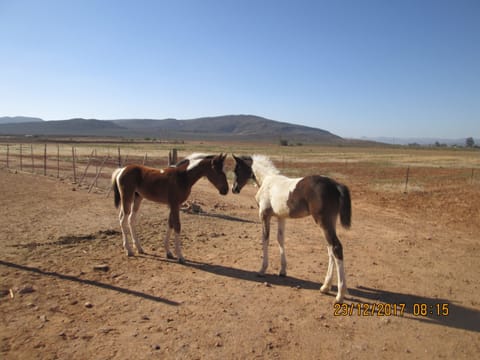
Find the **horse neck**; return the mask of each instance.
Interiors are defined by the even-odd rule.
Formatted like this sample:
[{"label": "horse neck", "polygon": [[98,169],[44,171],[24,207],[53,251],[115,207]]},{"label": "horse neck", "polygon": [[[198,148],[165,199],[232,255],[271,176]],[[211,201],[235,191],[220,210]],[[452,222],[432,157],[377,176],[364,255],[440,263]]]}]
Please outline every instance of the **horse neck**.
[{"label": "horse neck", "polygon": [[278,169],[272,165],[270,164],[261,164],[263,163],[255,164],[256,163],[252,164],[252,171],[255,177],[255,180],[260,187],[264,181],[266,177],[271,176],[278,175],[279,173]]},{"label": "horse neck", "polygon": [[208,166],[210,166],[209,162],[200,162],[200,163],[191,169],[186,171],[188,184],[190,188],[201,178],[206,175],[207,170],[208,172]]},{"label": "horse neck", "polygon": [[254,179],[259,187],[260,187],[268,176],[271,176],[276,175],[275,173],[263,172],[256,171],[258,172],[254,172],[255,179],[254,177]]}]

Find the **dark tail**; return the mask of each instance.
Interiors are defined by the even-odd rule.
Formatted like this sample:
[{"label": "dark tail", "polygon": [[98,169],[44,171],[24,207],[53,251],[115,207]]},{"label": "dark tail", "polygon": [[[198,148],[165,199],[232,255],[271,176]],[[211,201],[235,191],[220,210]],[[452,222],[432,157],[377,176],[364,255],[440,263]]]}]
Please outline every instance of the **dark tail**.
[{"label": "dark tail", "polygon": [[351,224],[351,216],[352,216],[350,191],[349,191],[348,187],[342,184],[338,184],[337,187],[340,193],[340,221],[343,227],[348,228],[350,228]]},{"label": "dark tail", "polygon": [[113,172],[112,177],[112,186],[114,193],[114,203],[116,208],[118,208],[119,207],[121,198],[116,179],[119,171],[122,169],[117,169]]}]

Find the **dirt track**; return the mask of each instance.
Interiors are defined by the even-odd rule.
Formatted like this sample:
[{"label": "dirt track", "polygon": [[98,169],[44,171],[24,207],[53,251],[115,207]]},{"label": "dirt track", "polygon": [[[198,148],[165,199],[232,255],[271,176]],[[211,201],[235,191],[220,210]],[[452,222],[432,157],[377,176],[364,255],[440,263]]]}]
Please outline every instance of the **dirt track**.
[{"label": "dirt track", "polygon": [[[446,198],[414,195],[400,201],[391,194],[378,194],[353,180],[349,182],[353,200],[353,225],[350,231],[338,230],[344,248],[346,272],[350,295],[345,301],[352,313],[345,316],[334,316],[334,292],[327,297],[318,290],[325,276],[327,257],[323,236],[310,218],[287,222],[286,237],[288,278],[278,278],[279,260],[273,225],[268,276],[260,279],[256,274],[261,262],[260,226],[258,222],[253,186],[249,185],[238,195],[219,196],[210,184],[202,180],[195,186],[191,199],[201,206],[204,214],[181,213],[185,265],[166,260],[161,244],[166,229],[167,209],[162,205],[143,202],[138,227],[146,255],[127,259],[122,250],[116,208],[104,194],[88,194],[68,183],[43,177],[0,170],[2,247],[0,259],[0,357],[6,359],[102,359],[153,358],[217,359],[236,358],[326,359],[418,358],[473,359],[480,353],[480,271],[478,235],[480,231],[478,186],[442,194]],[[369,310],[376,304],[395,306],[405,304],[402,317]],[[442,311],[448,303],[448,316],[437,316],[437,303]],[[94,270],[95,265],[108,265],[108,271]],[[426,306],[426,316],[414,316]],[[455,206],[454,201],[467,206]]]}]

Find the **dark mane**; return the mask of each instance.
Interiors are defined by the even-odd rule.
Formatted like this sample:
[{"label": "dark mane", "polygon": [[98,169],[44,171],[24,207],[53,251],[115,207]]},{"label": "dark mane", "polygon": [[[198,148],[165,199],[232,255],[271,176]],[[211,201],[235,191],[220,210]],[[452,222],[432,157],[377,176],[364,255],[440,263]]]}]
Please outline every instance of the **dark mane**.
[{"label": "dark mane", "polygon": [[171,166],[174,167],[179,167],[185,164],[188,165],[188,164],[190,160],[187,158],[181,160],[180,161],[173,165]]}]

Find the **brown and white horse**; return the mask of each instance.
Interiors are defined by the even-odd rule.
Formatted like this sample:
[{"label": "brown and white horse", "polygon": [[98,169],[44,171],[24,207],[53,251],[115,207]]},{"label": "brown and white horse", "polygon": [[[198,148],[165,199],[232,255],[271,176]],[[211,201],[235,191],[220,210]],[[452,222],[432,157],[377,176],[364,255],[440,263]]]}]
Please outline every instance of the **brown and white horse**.
[{"label": "brown and white horse", "polygon": [[157,169],[139,165],[129,165],[115,170],[112,175],[112,184],[114,191],[115,206],[120,208],[119,218],[123,237],[123,246],[127,256],[132,256],[133,252],[127,240],[127,222],[134,245],[140,254],[144,253],[137,236],[135,229],[135,219],[141,203],[144,198],[155,202],[167,204],[170,210],[167,232],[164,241],[164,245],[167,258],[175,259],[169,249],[169,241],[172,230],[175,230],[175,250],[180,264],[185,262],[182,252],[179,238],[181,229],[179,210],[182,203],[189,197],[193,185],[201,178],[205,176],[219,191],[223,195],[228,194],[228,183],[223,168],[226,155],[221,154],[216,156],[195,153],[181,161],[174,166],[163,169]]},{"label": "brown and white horse", "polygon": [[259,208],[259,214],[262,224],[263,263],[258,275],[263,276],[268,266],[268,248],[270,232],[270,221],[272,216],[278,217],[278,231],[277,238],[279,245],[281,257],[281,265],[280,276],[286,276],[286,259],[284,245],[285,222],[287,218],[300,218],[311,215],[323,230],[328,243],[327,247],[329,258],[329,262],[325,281],[320,289],[322,293],[327,293],[331,287],[333,271],[333,263],[335,263],[338,277],[338,292],[336,298],[336,302],[342,302],[347,292],[343,263],[343,251],[342,246],[336,234],[336,225],[337,217],[340,216],[340,222],[346,228],[350,227],[351,221],[351,202],[349,189],[344,185],[324,176],[314,175],[294,179],[281,175],[279,171],[267,157],[260,155],[238,157],[234,156],[236,164],[234,171],[235,175],[232,192],[238,194],[249,179],[253,179],[259,187],[256,198]]}]

